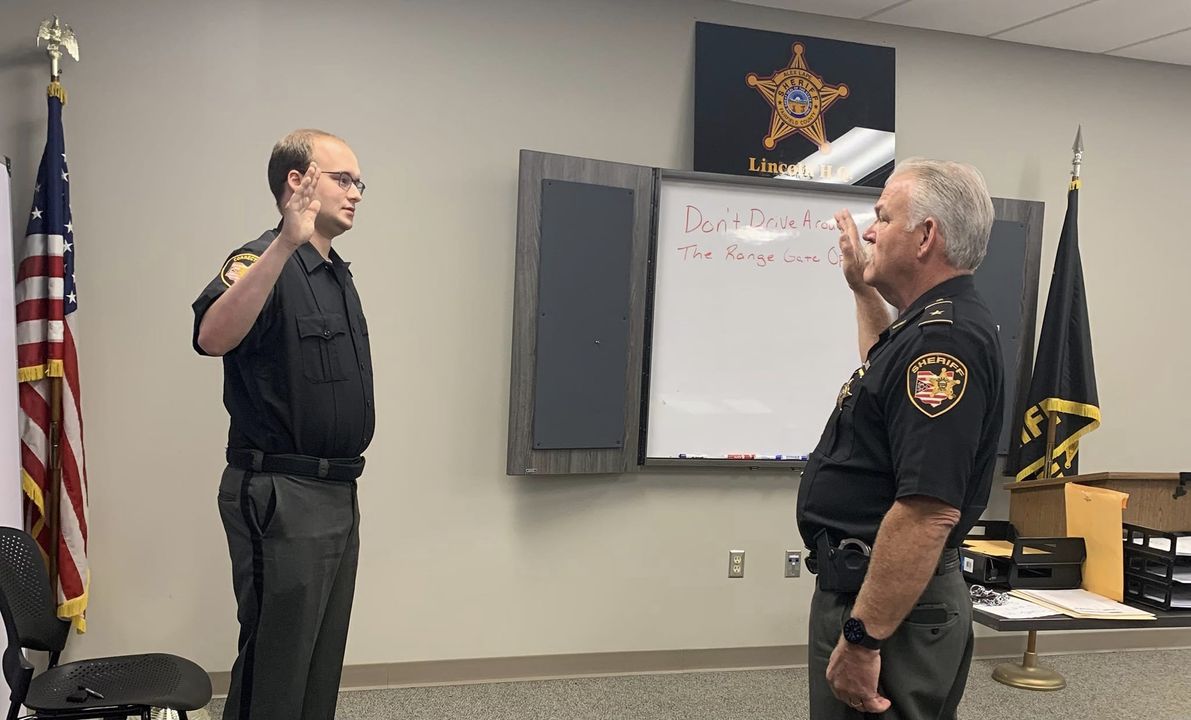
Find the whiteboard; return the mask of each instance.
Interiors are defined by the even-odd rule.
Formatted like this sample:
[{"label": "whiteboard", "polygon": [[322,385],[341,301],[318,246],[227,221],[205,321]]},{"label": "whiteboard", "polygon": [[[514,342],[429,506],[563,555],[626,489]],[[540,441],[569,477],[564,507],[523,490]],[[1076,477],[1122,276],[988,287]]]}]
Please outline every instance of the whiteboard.
[{"label": "whiteboard", "polygon": [[855,305],[840,268],[835,211],[848,207],[862,232],[872,221],[877,190],[824,188],[777,180],[748,183],[662,176],[658,198],[645,459],[804,459],[815,448],[840,388],[859,364]]}]

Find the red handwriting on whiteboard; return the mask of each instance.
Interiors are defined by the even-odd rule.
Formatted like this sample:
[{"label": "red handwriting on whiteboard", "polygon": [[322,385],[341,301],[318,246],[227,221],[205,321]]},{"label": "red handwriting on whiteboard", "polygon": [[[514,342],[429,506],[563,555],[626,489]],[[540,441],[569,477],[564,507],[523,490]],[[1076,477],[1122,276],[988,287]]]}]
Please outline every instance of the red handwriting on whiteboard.
[{"label": "red handwriting on whiteboard", "polygon": [[[802,215],[792,214],[769,214],[763,209],[753,207],[747,212],[747,222],[743,223],[745,227],[773,231],[789,231],[804,229],[834,231],[838,229],[834,220],[814,219],[808,209]],[[704,234],[727,233],[732,230],[739,230],[742,226],[742,219],[739,211],[734,211],[730,208],[725,208],[723,217],[709,217],[700,207],[687,204],[685,208],[684,234],[699,232]]]},{"label": "red handwriting on whiteboard", "polygon": [[697,206],[687,205],[684,227],[684,233],[688,234],[696,231],[709,234],[727,232],[730,227],[737,230],[740,226],[739,212],[730,220],[726,217],[715,221],[705,218],[704,214]]},{"label": "red handwriting on whiteboard", "polygon": [[820,258],[816,255],[801,255],[792,250],[787,249],[783,256],[783,261],[786,263],[813,264],[820,263]]},{"label": "red handwriting on whiteboard", "polygon": [[737,244],[732,244],[726,249],[725,260],[732,261],[741,261],[753,263],[758,267],[766,267],[776,261],[776,254],[751,251],[740,251]]},{"label": "red handwriting on whiteboard", "polygon": [[711,250],[700,250],[698,244],[691,244],[677,248],[677,251],[683,253],[683,260],[710,260],[712,256]]}]

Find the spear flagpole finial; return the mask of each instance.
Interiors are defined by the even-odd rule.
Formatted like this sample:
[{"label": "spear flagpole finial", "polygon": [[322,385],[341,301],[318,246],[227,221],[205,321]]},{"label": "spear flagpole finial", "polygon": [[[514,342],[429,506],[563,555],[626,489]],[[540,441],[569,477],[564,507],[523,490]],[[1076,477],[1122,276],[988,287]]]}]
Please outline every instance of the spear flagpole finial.
[{"label": "spear flagpole finial", "polygon": [[1084,147],[1082,137],[1082,126],[1077,127],[1077,133],[1072,148],[1073,152],[1072,169],[1072,178],[1077,180],[1080,176],[1081,165]]}]

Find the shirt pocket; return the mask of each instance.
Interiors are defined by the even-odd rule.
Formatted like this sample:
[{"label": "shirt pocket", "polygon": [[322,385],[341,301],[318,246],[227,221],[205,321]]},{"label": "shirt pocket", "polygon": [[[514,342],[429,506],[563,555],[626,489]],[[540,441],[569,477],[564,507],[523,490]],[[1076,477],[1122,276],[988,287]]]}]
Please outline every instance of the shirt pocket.
[{"label": "shirt pocket", "polygon": [[362,338],[362,353],[361,362],[367,362],[370,370],[371,364],[371,354],[369,332],[368,325],[366,319],[361,312],[358,316],[358,325]]},{"label": "shirt pocket", "polygon": [[835,461],[845,461],[851,458],[853,446],[853,425],[854,403],[849,402],[844,405],[836,415],[833,430],[831,443],[825,454],[826,458]]},{"label": "shirt pocket", "polygon": [[863,389],[864,368],[857,370],[841,388],[837,397],[837,410],[833,415],[831,426],[831,439],[824,452],[825,457],[834,461],[846,461],[852,457],[854,442],[854,417],[858,401]]},{"label": "shirt pocket", "polygon": [[315,383],[324,383],[344,380],[348,378],[345,365],[350,359],[350,350],[347,333],[347,322],[343,315],[336,313],[317,313],[296,317],[304,375],[308,381]]}]

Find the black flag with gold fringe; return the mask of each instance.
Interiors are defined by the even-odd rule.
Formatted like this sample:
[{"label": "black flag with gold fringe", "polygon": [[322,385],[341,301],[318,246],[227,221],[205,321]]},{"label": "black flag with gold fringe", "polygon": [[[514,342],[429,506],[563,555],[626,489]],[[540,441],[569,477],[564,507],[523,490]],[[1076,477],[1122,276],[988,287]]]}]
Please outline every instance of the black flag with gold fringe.
[{"label": "black flag with gold fringe", "polygon": [[[1077,219],[1080,178],[1074,177],[1069,188],[1067,209],[1058,246],[1027,402],[1019,437],[1013,442],[1015,454],[1009,458],[1009,467],[1016,470],[1016,479],[1020,481],[1051,477],[1065,477],[1078,474],[1078,452],[1081,438],[1099,426],[1100,418],[1084,280],[1078,243]],[[1051,417],[1054,421],[1053,449],[1050,455],[1049,468],[1046,458]]]}]

